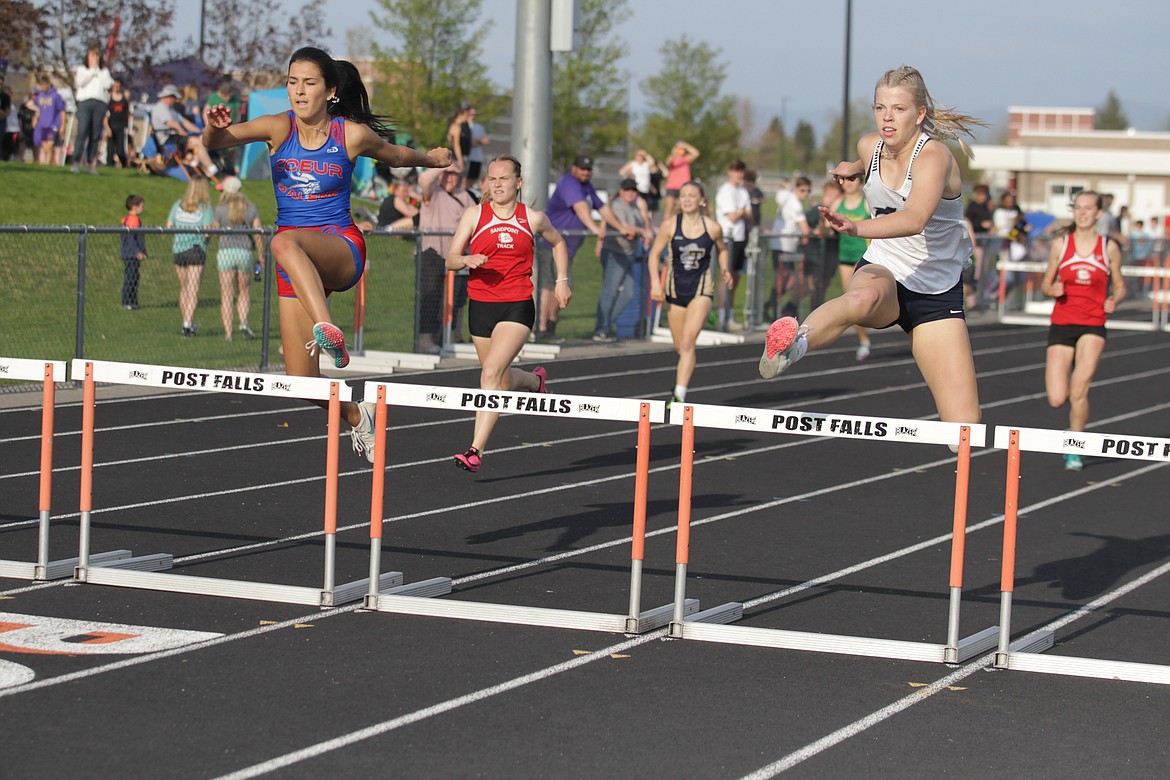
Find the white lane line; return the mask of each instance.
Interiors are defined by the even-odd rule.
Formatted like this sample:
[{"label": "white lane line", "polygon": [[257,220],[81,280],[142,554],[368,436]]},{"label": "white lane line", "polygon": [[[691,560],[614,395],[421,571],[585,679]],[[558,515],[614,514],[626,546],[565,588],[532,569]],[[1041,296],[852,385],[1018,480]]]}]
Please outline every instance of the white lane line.
[{"label": "white lane line", "polygon": [[[550,677],[637,646],[658,638],[666,633],[666,628],[537,671],[353,731],[221,776],[214,780],[244,780],[264,775],[323,755],[451,711]],[[881,722],[979,670],[995,659],[994,651],[934,683],[855,722],[748,776],[753,780],[769,778]],[[1168,564],[1094,601],[1084,615],[1119,597],[1170,569]],[[1113,482],[1135,477],[1164,466],[1160,463],[1148,465]],[[1066,615],[1050,625],[1066,625],[1081,616],[1071,617]],[[1071,498],[1071,493],[1052,498],[1048,503],[1058,503]],[[804,585],[808,587],[835,577],[829,575]],[[1102,488],[1105,484],[1088,486],[1078,494]],[[1019,510],[1026,513],[1035,507]]]},{"label": "white lane line", "polygon": [[594,662],[608,659],[613,654],[619,654],[665,635],[666,628],[655,631],[531,673],[373,725],[219,777],[214,780],[240,780],[261,776],[418,722],[549,678]]},{"label": "white lane line", "polygon": [[105,673],[130,668],[142,664],[168,658],[188,652],[205,649],[240,640],[255,637],[274,631],[323,620],[341,614],[358,610],[361,604],[317,612],[239,632],[225,635],[168,650],[158,651],[92,667],[87,669],[55,676],[0,690],[0,698],[33,691],[65,683],[74,682]]},{"label": "white lane line", "polygon": [[[799,749],[770,764],[744,776],[740,780],[766,780],[786,771],[851,738],[942,691],[994,662],[997,652],[991,652],[971,662],[952,673],[922,688]],[[1062,616],[1035,631],[1055,631],[1096,611],[1124,595],[1170,571],[1170,561],[1160,566],[1079,608]],[[1149,471],[1154,466],[1143,469]]]}]

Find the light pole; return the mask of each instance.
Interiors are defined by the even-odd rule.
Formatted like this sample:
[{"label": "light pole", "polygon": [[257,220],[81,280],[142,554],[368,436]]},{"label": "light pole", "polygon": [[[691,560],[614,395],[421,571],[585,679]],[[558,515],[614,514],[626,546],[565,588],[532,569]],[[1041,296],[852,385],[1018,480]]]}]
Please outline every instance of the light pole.
[{"label": "light pole", "polygon": [[783,178],[786,164],[786,136],[787,132],[786,125],[786,108],[789,98],[786,96],[781,96],[781,121],[779,143],[779,172],[780,178]]},{"label": "light pole", "polygon": [[842,145],[841,160],[849,160],[853,157],[849,152],[850,88],[851,32],[852,0],[846,0],[845,27],[843,97],[842,136]]}]

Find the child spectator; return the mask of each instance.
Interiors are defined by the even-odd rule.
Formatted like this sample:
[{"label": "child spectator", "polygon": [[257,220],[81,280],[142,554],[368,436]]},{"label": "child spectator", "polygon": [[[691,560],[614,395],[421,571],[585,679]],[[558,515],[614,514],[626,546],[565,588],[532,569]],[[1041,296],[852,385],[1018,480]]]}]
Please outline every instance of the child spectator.
[{"label": "child spectator", "polygon": [[147,258],[145,236],[142,232],[130,232],[142,226],[140,216],[144,210],[144,198],[133,193],[126,198],[125,207],[128,213],[121,221],[123,227],[131,229],[121,235],[121,256],[124,266],[124,276],[121,297],[123,308],[127,310],[139,310],[138,287],[140,279],[140,262]]}]

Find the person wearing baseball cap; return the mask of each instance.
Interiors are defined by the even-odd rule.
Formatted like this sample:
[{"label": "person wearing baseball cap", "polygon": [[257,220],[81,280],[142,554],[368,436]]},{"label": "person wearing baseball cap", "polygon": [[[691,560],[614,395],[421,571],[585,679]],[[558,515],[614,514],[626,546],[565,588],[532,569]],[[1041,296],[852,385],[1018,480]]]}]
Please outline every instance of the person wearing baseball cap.
[{"label": "person wearing baseball cap", "polygon": [[593,341],[600,343],[612,343],[617,341],[616,320],[633,298],[635,285],[633,279],[634,270],[644,247],[653,240],[648,210],[645,201],[639,196],[636,180],[627,177],[620,184],[618,197],[611,200],[609,206],[622,223],[636,228],[637,234],[632,240],[621,232],[607,231],[602,243],[600,255],[603,270],[601,291],[599,296]]},{"label": "person wearing baseball cap", "polygon": [[201,129],[186,118],[174,108],[176,101],[181,98],[181,93],[174,84],[165,84],[159,93],[157,101],[150,111],[151,128],[159,153],[165,158],[168,143],[181,159],[186,150],[193,152],[202,170],[210,177],[214,177],[219,171],[218,167],[214,164],[202,142]]},{"label": "person wearing baseball cap", "polygon": [[[591,182],[594,166],[594,158],[587,154],[579,154],[574,160],[570,170],[560,178],[548,202],[546,213],[554,228],[565,237],[571,271],[573,257],[584,241],[583,231],[587,231],[600,238],[604,236],[603,225],[608,225],[631,241],[637,236],[638,228],[620,221],[610,206],[602,201]],[[552,265],[551,251],[545,242],[538,240],[538,279],[541,290],[537,328],[534,340],[560,344],[565,339],[556,335],[559,308],[554,293],[556,273]],[[602,223],[595,223],[590,213],[597,209]]]}]

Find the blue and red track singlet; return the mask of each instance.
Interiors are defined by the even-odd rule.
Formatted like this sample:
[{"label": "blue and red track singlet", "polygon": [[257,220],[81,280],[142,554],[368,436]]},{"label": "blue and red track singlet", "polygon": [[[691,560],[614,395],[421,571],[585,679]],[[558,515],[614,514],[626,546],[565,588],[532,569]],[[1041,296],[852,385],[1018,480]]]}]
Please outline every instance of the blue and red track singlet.
[{"label": "blue and red track singlet", "polygon": [[272,176],[277,204],[277,225],[292,227],[312,227],[326,225],[348,226],[352,224],[350,209],[350,189],[354,163],[349,159],[345,143],[345,120],[341,117],[331,118],[328,138],[321,148],[310,150],[300,144],[294,112],[287,111],[290,125],[288,136],[270,160]]},{"label": "blue and red track singlet", "polygon": [[[355,273],[351,282],[337,291],[348,289],[360,279],[365,267],[365,242],[360,230],[354,225],[350,209],[351,181],[354,165],[348,156],[345,141],[345,118],[335,117],[331,118],[327,140],[318,149],[306,149],[299,141],[295,114],[291,110],[285,113],[289,120],[289,134],[270,160],[270,164],[277,206],[277,223],[280,232],[291,229],[310,229],[340,236],[348,242],[355,261]],[[278,294],[282,297],[296,297],[288,275],[277,265]],[[327,288],[326,295],[334,291]]]}]

